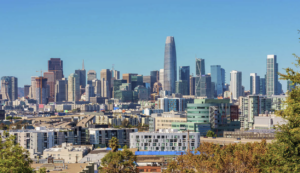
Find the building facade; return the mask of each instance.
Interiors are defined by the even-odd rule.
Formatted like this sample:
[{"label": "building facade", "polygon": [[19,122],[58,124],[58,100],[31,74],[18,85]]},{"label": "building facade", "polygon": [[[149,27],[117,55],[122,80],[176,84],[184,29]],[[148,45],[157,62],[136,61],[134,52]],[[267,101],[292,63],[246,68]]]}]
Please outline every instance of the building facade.
[{"label": "building facade", "polygon": [[177,79],[177,69],[176,50],[174,37],[170,36],[169,35],[166,39],[165,47],[164,62],[164,82],[163,87],[164,85],[164,90],[170,91],[171,93],[175,93],[175,82]]},{"label": "building facade", "polygon": [[278,95],[278,69],[277,56],[275,55],[268,55],[267,58],[267,66],[266,83],[266,92],[267,96],[276,95]]},{"label": "building facade", "polygon": [[223,77],[222,74],[222,69],[220,65],[212,65],[211,68],[211,82],[214,82],[215,86],[216,95],[219,96],[223,96],[223,91],[224,85],[223,87],[224,83],[222,82],[224,82],[222,78]]},{"label": "building facade", "polygon": [[230,82],[230,91],[232,94],[233,99],[237,99],[236,100],[241,96],[243,96],[242,85],[242,72],[233,70],[232,72],[231,70],[230,77],[231,77]]},{"label": "building facade", "polygon": [[78,75],[75,73],[73,73],[69,75],[68,80],[68,101],[79,101],[80,99],[80,84]]},{"label": "building facade", "polygon": [[48,71],[50,72],[54,72],[54,77],[55,75],[54,81],[59,80],[60,80],[64,77],[63,72],[63,61],[59,58],[50,58],[50,60],[48,62]]},{"label": "building facade", "polygon": [[2,99],[5,100],[13,101],[17,99],[18,99],[18,78],[11,76],[3,76],[1,79],[1,89]]},{"label": "building facade", "polygon": [[250,73],[250,94],[252,95],[261,93],[260,92],[260,77],[255,73]]}]

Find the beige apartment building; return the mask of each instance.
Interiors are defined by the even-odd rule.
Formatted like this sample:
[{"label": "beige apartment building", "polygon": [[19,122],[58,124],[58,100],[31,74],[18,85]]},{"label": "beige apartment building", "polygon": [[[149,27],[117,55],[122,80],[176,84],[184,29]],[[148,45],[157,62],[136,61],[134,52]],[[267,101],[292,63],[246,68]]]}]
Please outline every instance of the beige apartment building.
[{"label": "beige apartment building", "polygon": [[49,149],[45,149],[43,154],[43,158],[48,158],[46,157],[51,156],[55,159],[64,159],[65,163],[77,163],[86,155],[92,150],[92,145],[90,146],[86,146],[74,145],[71,143],[63,143],[61,146],[55,147]]},{"label": "beige apartment building", "polygon": [[155,131],[158,131],[158,129],[172,129],[172,123],[175,122],[186,122],[186,118],[182,118],[168,117],[155,117]]}]

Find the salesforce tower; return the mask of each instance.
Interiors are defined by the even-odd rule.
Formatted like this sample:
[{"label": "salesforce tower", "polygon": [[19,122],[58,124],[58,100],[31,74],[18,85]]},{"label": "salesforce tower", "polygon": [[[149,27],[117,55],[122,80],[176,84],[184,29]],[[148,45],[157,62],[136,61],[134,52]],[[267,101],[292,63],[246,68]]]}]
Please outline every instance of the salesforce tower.
[{"label": "salesforce tower", "polygon": [[171,93],[175,93],[175,84],[177,77],[177,70],[176,55],[176,51],[174,37],[170,36],[168,36],[166,40],[165,46],[164,65],[164,90],[170,91]]}]

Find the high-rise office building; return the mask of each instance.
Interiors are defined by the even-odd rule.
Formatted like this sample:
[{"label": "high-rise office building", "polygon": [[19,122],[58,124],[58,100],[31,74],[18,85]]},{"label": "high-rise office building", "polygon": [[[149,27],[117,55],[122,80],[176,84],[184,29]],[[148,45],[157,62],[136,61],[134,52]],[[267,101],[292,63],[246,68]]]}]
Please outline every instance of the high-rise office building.
[{"label": "high-rise office building", "polygon": [[250,94],[253,95],[260,94],[260,77],[255,73],[250,73]]},{"label": "high-rise office building", "polygon": [[120,86],[124,83],[128,83],[127,82],[126,80],[114,80],[113,93],[113,98],[115,98],[115,93],[120,90]]},{"label": "high-rise office building", "polygon": [[111,70],[112,79],[113,78],[114,78],[118,80],[119,78],[120,80],[120,71],[115,70]]},{"label": "high-rise office building", "polygon": [[[164,69],[160,69],[159,74],[159,82],[161,83],[162,87],[163,90],[164,88],[163,89],[164,83]],[[145,83],[145,82],[144,81],[144,83]]]},{"label": "high-rise office building", "polygon": [[63,61],[59,59],[61,58],[50,58],[50,60],[48,62],[48,71],[50,72],[54,72],[55,80],[53,81],[60,80],[64,77],[63,72]]},{"label": "high-rise office building", "polygon": [[131,90],[134,90],[134,88],[140,85],[143,85],[143,75],[138,75],[136,76],[132,76],[131,79],[131,88],[132,86]]},{"label": "high-rise office building", "polygon": [[49,90],[50,88],[49,93],[48,103],[49,102],[54,102],[55,92],[55,85],[54,76],[55,78],[54,72],[44,72],[44,77],[47,78],[47,85],[49,85]]},{"label": "high-rise office building", "polygon": [[224,85],[223,87],[222,73],[222,69],[220,65],[211,65],[211,81],[215,84],[214,88],[215,86],[215,91],[217,96],[221,95],[222,97],[223,93],[223,89]]},{"label": "high-rise office building", "polygon": [[68,99],[68,82],[66,78],[62,78],[61,80],[57,80],[55,86],[55,102],[60,102],[69,100]]},{"label": "high-rise office building", "polygon": [[277,95],[279,95],[283,93],[282,86],[281,82],[278,81],[277,88],[278,92],[277,90]]},{"label": "high-rise office building", "polygon": [[131,78],[132,76],[136,76],[139,74],[126,73],[127,74],[123,74],[123,80],[126,80],[128,82],[126,83],[131,83]]},{"label": "high-rise office building", "polygon": [[276,95],[277,95],[278,91],[278,69],[277,56],[275,55],[267,55],[267,66],[266,83],[266,92],[267,96]]},{"label": "high-rise office building", "polygon": [[30,96],[29,95],[30,91],[30,87],[32,86],[28,85],[24,85],[24,97]]},{"label": "high-rise office building", "polygon": [[95,70],[89,70],[87,74],[87,82],[88,84],[92,84],[92,81],[95,79],[97,79],[97,74]]},{"label": "high-rise office building", "polygon": [[196,58],[196,76],[200,76],[205,75],[205,60],[203,59]]},{"label": "high-rise office building", "polygon": [[189,83],[190,88],[189,89],[189,95],[195,95],[195,76],[194,78],[191,74],[190,76]]},{"label": "high-rise office building", "polygon": [[[151,88],[153,92],[153,89],[154,83],[159,81],[159,71],[151,71],[150,73],[151,83]],[[135,88],[134,86],[133,89]]]},{"label": "high-rise office building", "polygon": [[94,93],[94,87],[92,85],[88,84],[87,83],[85,90],[85,92],[86,96],[85,94],[86,100],[86,101],[90,101],[90,97],[94,97],[95,96]]},{"label": "high-rise office building", "polygon": [[242,85],[242,72],[233,70],[233,71],[230,72],[230,91],[232,94],[233,99],[237,99],[241,96],[243,96]]},{"label": "high-rise office building", "polygon": [[36,80],[36,99],[38,104],[46,104],[48,103],[49,93],[49,89],[50,89],[47,84],[47,78],[41,77],[37,77]]},{"label": "high-rise office building", "polygon": [[29,93],[30,91],[29,95],[29,98],[36,100],[36,80],[37,76],[32,76],[31,79],[31,85]]},{"label": "high-rise office building", "polygon": [[68,80],[68,101],[79,101],[80,99],[80,84],[78,75],[75,73],[73,73],[69,75]]},{"label": "high-rise office building", "polygon": [[102,88],[101,86],[101,91],[104,95],[101,96],[103,97],[111,98],[111,92],[112,94],[111,87],[111,71],[108,69],[102,69],[100,73],[100,78],[101,84]]},{"label": "high-rise office building", "polygon": [[213,93],[210,91],[212,91],[211,82],[211,76],[209,75],[202,75],[200,79],[200,95],[198,96],[202,97],[213,98]]},{"label": "high-rise office building", "polygon": [[226,85],[225,71],[225,69],[223,68],[221,68],[221,73],[222,79],[221,77],[222,80],[223,92],[226,90],[225,83]]},{"label": "high-rise office building", "polygon": [[258,94],[266,95],[266,85],[265,78],[260,78],[260,93]]},{"label": "high-rise office building", "polygon": [[179,80],[186,81],[187,85],[187,94],[184,95],[189,95],[190,91],[189,92],[190,88],[190,66],[180,66],[179,69]]},{"label": "high-rise office building", "polygon": [[16,77],[10,76],[3,76],[1,79],[1,89],[2,99],[5,100],[13,101],[17,99],[18,99],[18,79]]},{"label": "high-rise office building", "polygon": [[97,79],[95,79],[92,81],[92,85],[94,89],[94,95],[97,97],[101,97],[101,81]]},{"label": "high-rise office building", "polygon": [[180,81],[176,81],[176,93],[179,93],[183,95],[189,95],[188,89],[189,91],[188,84],[189,82],[186,80],[178,80]]},{"label": "high-rise office building", "polygon": [[294,85],[292,81],[288,80],[287,81],[287,91],[292,91],[292,89],[294,89],[296,85],[295,84]]},{"label": "high-rise office building", "polygon": [[75,70],[75,72],[78,76],[79,78],[79,82],[80,88],[85,88],[86,84],[86,71],[84,67],[84,60],[83,62],[81,71],[79,68],[79,70]]},{"label": "high-rise office building", "polygon": [[164,62],[164,82],[163,87],[164,85],[164,90],[170,91],[171,93],[175,93],[175,82],[177,79],[177,69],[176,50],[174,37],[170,36],[169,35],[166,39],[165,47]]}]

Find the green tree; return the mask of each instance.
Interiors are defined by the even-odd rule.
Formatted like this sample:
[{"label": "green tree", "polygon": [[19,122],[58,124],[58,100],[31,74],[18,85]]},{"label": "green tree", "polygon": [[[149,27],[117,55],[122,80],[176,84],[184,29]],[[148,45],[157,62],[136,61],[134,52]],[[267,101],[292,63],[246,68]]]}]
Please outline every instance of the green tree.
[{"label": "green tree", "polygon": [[136,156],[129,150],[128,150],[127,146],[124,146],[122,151],[118,151],[119,144],[117,139],[114,137],[109,141],[109,145],[111,149],[112,150],[101,159],[101,167],[99,167],[99,172],[102,173],[135,173],[136,171],[135,163],[136,161]]},{"label": "green tree", "polygon": [[208,130],[206,136],[209,137],[215,137],[216,136],[214,132],[210,130]]},{"label": "green tree", "polygon": [[129,121],[126,119],[124,119],[121,124],[122,127],[124,128],[128,128],[129,124]]},{"label": "green tree", "polygon": [[[33,170],[30,165],[32,161],[29,157],[29,151],[25,149],[15,142],[15,136],[11,135],[11,136],[6,137],[4,142],[0,142],[0,172],[4,172],[13,173],[17,172],[28,173],[26,172],[31,173]],[[5,132],[2,136],[7,136],[9,132]],[[2,141],[2,137],[0,135],[0,141]]]},{"label": "green tree", "polygon": [[[276,141],[270,145],[267,154],[266,154],[262,163],[262,166],[266,172],[300,172],[300,103],[300,89],[298,85],[292,91],[288,92],[288,96],[286,100],[283,104],[286,106],[286,109],[281,111],[275,111],[276,115],[281,117],[287,120],[287,124],[279,125],[278,124],[277,129],[281,129],[276,133]],[[300,84],[300,73],[290,68],[285,69],[286,74],[279,73],[280,77],[284,80],[288,80],[292,81],[296,85]],[[300,58],[294,54],[296,61],[295,66],[298,67],[300,66]]]}]

